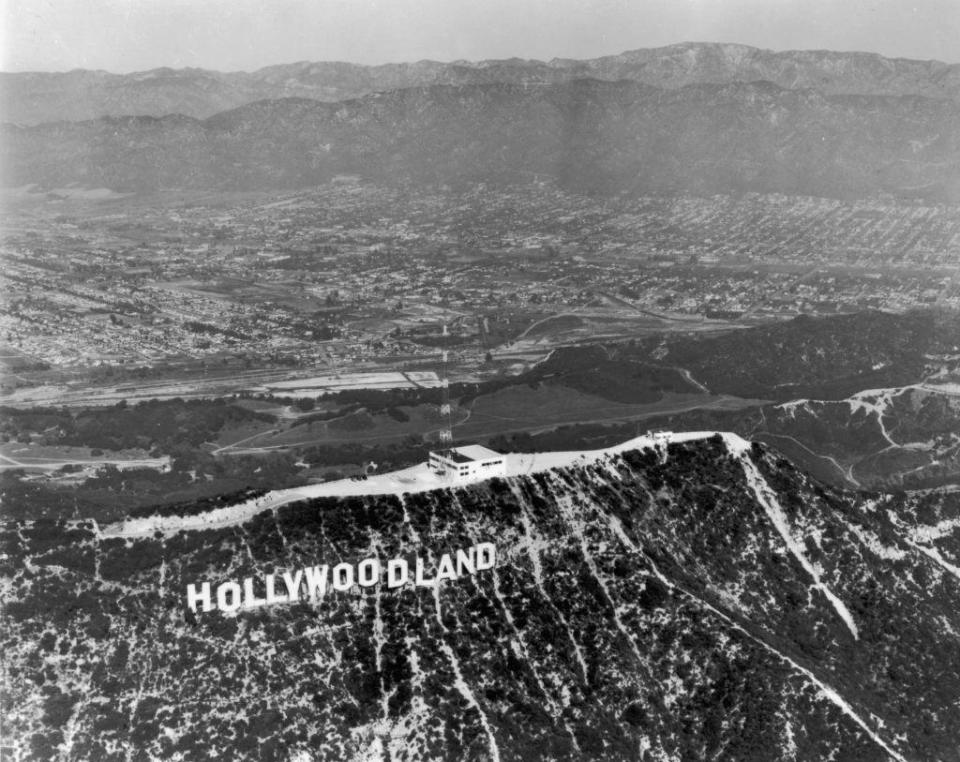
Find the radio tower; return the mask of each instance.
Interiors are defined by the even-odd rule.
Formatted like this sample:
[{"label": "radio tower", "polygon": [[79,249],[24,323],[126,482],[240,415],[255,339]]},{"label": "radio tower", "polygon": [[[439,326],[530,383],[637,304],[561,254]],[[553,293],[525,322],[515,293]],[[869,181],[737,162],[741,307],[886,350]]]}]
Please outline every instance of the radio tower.
[{"label": "radio tower", "polygon": [[452,436],[451,407],[449,394],[448,363],[448,352],[446,346],[446,340],[448,336],[447,324],[444,324],[442,334],[444,340],[441,357],[441,373],[440,382],[442,399],[439,411],[444,426],[439,430],[439,441],[442,449],[450,446],[452,442]]}]

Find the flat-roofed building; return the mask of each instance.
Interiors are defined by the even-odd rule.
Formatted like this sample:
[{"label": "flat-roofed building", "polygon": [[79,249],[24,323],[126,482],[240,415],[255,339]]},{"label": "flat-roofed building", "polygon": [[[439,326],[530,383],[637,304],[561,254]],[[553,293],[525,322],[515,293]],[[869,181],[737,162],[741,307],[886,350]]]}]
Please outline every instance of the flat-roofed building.
[{"label": "flat-roofed building", "polygon": [[429,452],[429,465],[432,470],[439,475],[445,475],[456,480],[468,480],[476,478],[485,478],[504,475],[506,471],[506,456],[488,448],[477,444]]}]

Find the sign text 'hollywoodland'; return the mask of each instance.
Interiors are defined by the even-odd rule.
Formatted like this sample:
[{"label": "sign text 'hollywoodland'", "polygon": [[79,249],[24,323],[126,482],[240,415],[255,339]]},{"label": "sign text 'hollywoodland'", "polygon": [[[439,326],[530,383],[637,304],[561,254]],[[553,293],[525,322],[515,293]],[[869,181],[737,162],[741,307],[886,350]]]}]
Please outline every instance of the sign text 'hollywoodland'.
[{"label": "sign text 'hollywoodland'", "polygon": [[262,579],[262,584],[254,577],[245,578],[242,582],[228,581],[213,588],[210,582],[187,585],[187,606],[192,610],[232,612],[283,603],[291,603],[301,600],[320,600],[329,590],[344,591],[385,583],[388,588],[399,588],[406,585],[432,587],[444,580],[457,578],[494,567],[496,560],[496,549],[493,543],[479,543],[462,550],[442,554],[438,560],[434,577],[426,575],[423,558],[414,558],[412,574],[409,561],[404,558],[389,559],[385,565],[376,557],[367,558],[355,564],[344,562],[331,567],[326,564],[266,575]]}]

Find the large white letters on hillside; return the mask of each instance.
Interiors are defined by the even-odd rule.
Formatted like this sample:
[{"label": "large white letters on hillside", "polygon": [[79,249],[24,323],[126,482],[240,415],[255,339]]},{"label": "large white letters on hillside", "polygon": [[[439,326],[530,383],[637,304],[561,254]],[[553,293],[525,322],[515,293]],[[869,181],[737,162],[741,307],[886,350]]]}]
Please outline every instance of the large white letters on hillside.
[{"label": "large white letters on hillside", "polygon": [[442,554],[434,565],[418,557],[414,559],[412,573],[410,563],[404,558],[389,559],[384,565],[378,558],[366,558],[355,564],[343,562],[331,567],[327,564],[265,575],[260,582],[251,576],[239,582],[227,580],[213,589],[210,582],[187,585],[187,606],[193,611],[201,610],[205,612],[219,610],[227,613],[269,605],[307,600],[314,601],[322,599],[329,590],[346,591],[383,583],[393,589],[408,585],[426,587],[432,587],[445,580],[450,580],[492,568],[496,562],[496,549],[494,543],[479,543],[464,549]]}]

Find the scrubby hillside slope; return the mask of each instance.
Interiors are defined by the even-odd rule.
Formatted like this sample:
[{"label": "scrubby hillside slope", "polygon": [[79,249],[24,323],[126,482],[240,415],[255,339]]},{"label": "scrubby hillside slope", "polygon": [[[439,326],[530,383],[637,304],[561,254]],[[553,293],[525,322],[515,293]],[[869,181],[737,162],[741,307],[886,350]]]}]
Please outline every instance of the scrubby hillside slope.
[{"label": "scrubby hillside slope", "polygon": [[[466,486],[403,496],[324,498],[281,506],[240,526],[147,539],[104,538],[94,524],[7,524],[3,530],[4,625],[0,642],[7,661],[1,734],[22,747],[25,759],[196,759],[209,754],[232,759],[529,759],[922,760],[960,760],[960,500],[947,492],[916,498],[832,492],[817,485],[777,456],[730,434],[690,441],[638,440],[630,447],[568,459],[573,465]],[[418,556],[434,565],[441,554],[482,542],[496,543],[496,566],[431,587],[372,587],[227,615],[186,609],[186,585],[204,580],[218,583],[320,564]]]}]

